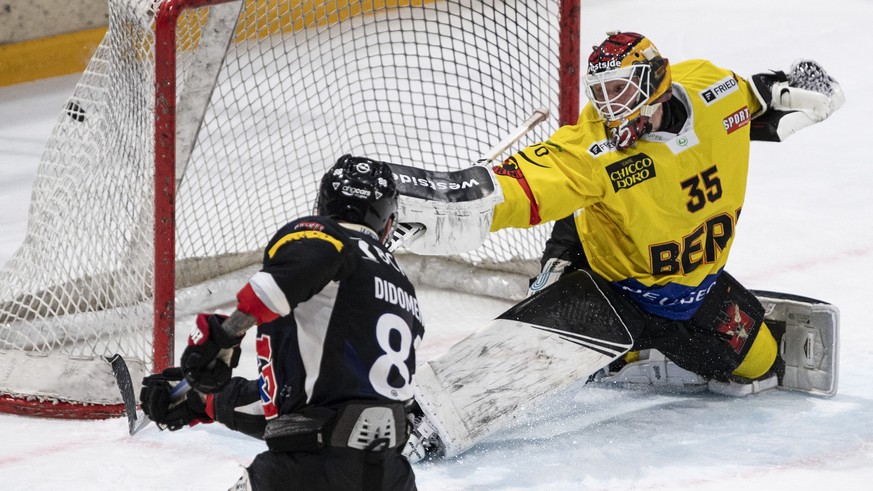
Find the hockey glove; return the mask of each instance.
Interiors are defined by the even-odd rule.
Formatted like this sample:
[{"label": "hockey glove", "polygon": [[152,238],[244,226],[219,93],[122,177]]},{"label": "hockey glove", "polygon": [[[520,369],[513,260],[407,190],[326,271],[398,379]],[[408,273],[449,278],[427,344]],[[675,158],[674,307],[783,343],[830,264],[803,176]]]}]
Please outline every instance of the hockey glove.
[{"label": "hockey glove", "polygon": [[228,316],[201,313],[197,316],[195,328],[191,332],[188,339],[188,346],[183,353],[181,359],[181,368],[185,378],[193,388],[206,393],[212,393],[217,391],[230,380],[233,368],[238,366],[241,351],[239,345],[241,338],[235,338],[226,333],[221,324]]},{"label": "hockey glove", "polygon": [[536,293],[557,281],[563,274],[575,271],[577,268],[573,267],[570,261],[557,258],[550,258],[544,265],[541,272],[534,278],[532,278],[527,295],[528,297]]},{"label": "hockey glove", "polygon": [[181,369],[177,367],[165,369],[162,373],[144,377],[140,396],[140,400],[143,411],[161,430],[166,429],[175,431],[187,426],[193,426],[199,423],[208,423],[213,421],[206,413],[206,406],[198,392],[194,390],[190,390],[177,400],[171,400],[171,391],[183,378]]},{"label": "hockey glove", "polygon": [[756,116],[751,125],[751,140],[782,141],[798,130],[824,120],[843,105],[845,100],[841,87],[817,62],[810,60],[798,60],[793,63],[788,74],[779,71],[751,76],[753,90],[764,108],[764,112]]}]

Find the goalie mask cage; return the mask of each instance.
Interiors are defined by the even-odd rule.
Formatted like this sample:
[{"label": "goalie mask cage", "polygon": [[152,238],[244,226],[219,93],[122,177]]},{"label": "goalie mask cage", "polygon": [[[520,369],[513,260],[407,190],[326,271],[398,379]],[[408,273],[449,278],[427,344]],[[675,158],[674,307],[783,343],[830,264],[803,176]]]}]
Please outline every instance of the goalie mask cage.
[{"label": "goalie mask cage", "polygon": [[[349,153],[441,171],[465,168],[541,106],[553,114],[523,141],[542,141],[561,124],[573,123],[578,116],[579,0],[500,1],[350,0],[317,1],[109,0],[109,29],[63,110],[47,144],[34,184],[25,241],[0,271],[0,411],[69,418],[96,418],[122,414],[121,399],[105,357],[119,352],[126,358],[134,380],[174,363],[174,297],[181,289],[260,262],[263,245],[285,222],[311,212],[319,178],[338,156]],[[532,231],[500,231],[478,250],[453,259],[478,266],[515,268],[538,261],[549,228]],[[244,284],[244,278],[233,285],[233,293]]]}]

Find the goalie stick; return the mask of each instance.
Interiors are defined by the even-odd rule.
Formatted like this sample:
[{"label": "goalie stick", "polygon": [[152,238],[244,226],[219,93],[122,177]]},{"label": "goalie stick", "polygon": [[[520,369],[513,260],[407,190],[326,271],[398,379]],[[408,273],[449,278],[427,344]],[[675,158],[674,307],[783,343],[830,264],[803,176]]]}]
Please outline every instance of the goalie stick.
[{"label": "goalie stick", "polygon": [[[138,407],[133,381],[126,363],[121,354],[116,354],[110,357],[106,357],[107,362],[109,362],[121,394],[126,416],[128,420],[129,434],[133,436],[149,424],[152,420],[140,411]],[[183,380],[174,387],[170,395],[172,401],[180,401],[190,388],[186,380]]]},{"label": "goalie stick", "polygon": [[[491,162],[498,157],[526,134],[539,124],[547,119],[550,111],[546,108],[539,108],[533,112],[527,120],[515,129],[505,138],[488,150],[484,156],[477,161],[477,165],[485,165]],[[405,243],[409,243],[425,231],[426,227],[420,223],[398,223],[392,235],[392,238],[388,248],[390,252],[393,252]]]}]

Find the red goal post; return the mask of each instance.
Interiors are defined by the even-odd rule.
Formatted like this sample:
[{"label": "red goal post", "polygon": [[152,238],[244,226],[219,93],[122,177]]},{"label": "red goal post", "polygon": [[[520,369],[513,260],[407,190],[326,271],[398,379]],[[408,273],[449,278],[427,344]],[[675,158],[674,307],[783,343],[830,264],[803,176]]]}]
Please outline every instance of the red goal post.
[{"label": "red goal post", "polygon": [[[549,107],[554,116],[529,135],[531,142],[545,139],[560,124],[574,123],[579,113],[579,0],[507,2],[395,0],[335,1],[111,0],[109,31],[62,113],[46,149],[34,189],[26,241],[0,272],[0,411],[48,416],[90,418],[122,413],[106,356],[122,353],[135,378],[175,363],[176,308],[181,298],[191,303],[184,313],[195,311],[203,295],[189,290],[259,261],[264,242],[285,221],[310,212],[317,180],[339,155],[350,152],[435,170],[452,170],[468,165],[538,107]],[[499,232],[477,251],[454,258],[455,263],[531,273],[549,229]],[[237,279],[226,293],[232,293],[245,281]]]}]

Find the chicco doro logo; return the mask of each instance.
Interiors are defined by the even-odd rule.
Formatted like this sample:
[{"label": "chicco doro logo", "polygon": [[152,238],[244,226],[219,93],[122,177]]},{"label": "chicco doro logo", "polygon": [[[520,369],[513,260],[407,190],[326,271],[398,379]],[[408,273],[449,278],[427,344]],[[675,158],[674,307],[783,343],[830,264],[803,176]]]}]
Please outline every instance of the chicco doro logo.
[{"label": "chicco doro logo", "polygon": [[632,187],[649,179],[656,177],[655,169],[653,159],[644,153],[640,153],[611,164],[606,167],[611,182],[615,192]]}]

